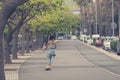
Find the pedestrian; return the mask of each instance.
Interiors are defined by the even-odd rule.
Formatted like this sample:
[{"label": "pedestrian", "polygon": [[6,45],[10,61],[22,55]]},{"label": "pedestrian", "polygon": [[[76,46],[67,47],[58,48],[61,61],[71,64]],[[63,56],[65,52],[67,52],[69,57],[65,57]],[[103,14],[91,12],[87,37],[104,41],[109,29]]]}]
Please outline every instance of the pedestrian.
[{"label": "pedestrian", "polygon": [[56,43],[55,39],[53,35],[52,34],[49,38],[48,42],[45,48],[45,49],[49,49],[47,56],[48,58],[48,64],[46,68],[44,69],[47,70],[51,70],[51,65],[52,67],[51,63],[52,65],[52,58],[56,56],[55,51],[56,47]]}]

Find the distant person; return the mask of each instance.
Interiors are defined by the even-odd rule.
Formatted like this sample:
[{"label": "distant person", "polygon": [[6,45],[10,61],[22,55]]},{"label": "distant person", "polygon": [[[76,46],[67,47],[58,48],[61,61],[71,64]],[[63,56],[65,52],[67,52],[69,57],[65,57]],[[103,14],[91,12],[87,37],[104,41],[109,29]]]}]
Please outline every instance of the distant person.
[{"label": "distant person", "polygon": [[46,70],[51,70],[52,58],[56,56],[55,52],[56,44],[55,40],[53,39],[55,39],[53,35],[52,34],[49,38],[48,42],[45,48],[45,49],[49,49],[48,54],[48,67],[47,65]]}]

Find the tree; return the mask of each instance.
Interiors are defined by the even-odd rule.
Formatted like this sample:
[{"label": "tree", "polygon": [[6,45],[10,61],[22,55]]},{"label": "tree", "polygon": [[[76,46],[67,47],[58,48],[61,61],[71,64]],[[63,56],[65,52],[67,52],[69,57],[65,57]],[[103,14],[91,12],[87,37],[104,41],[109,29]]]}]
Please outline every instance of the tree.
[{"label": "tree", "polygon": [[[13,38],[12,39],[13,33],[14,35],[14,39],[16,42],[13,43],[16,45],[13,45],[13,47],[14,51],[13,49],[13,58],[17,58],[17,54],[16,56],[17,52],[16,49],[18,49],[15,47],[14,46],[18,46],[17,45],[17,43],[18,35],[21,27],[25,24],[31,19],[42,12],[39,13],[39,10],[44,10],[46,7],[46,3],[44,3],[48,0],[44,1],[42,1],[36,0],[36,1],[30,0],[30,1],[21,6],[18,7],[15,11],[13,15],[11,15],[7,23],[8,29],[8,34],[5,39],[6,41],[6,50],[5,55],[6,53],[5,58],[5,62],[7,63],[11,63],[10,52],[10,48],[9,44],[10,44]],[[26,46],[24,42],[26,41],[24,40],[23,41],[22,45],[21,43],[22,49],[21,53],[24,54],[25,50],[25,46]],[[24,37],[22,39],[25,39],[25,32],[22,33],[24,34],[22,34]],[[14,34],[16,32],[17,30],[17,34]],[[23,31],[25,31],[25,27],[24,29]],[[15,50],[14,48],[16,48]]]},{"label": "tree", "polygon": [[92,0],[83,0],[85,1],[81,0],[76,0],[78,5],[80,6],[81,12],[81,21],[82,27],[81,31],[84,31],[84,29],[87,29],[87,33],[84,34],[91,34],[90,29],[91,31],[90,27],[91,25],[90,24],[91,18],[90,17],[90,13],[89,4],[92,3]]},{"label": "tree", "polygon": [[2,42],[3,38],[3,32],[8,19],[10,17],[17,7],[17,6],[21,5],[29,0],[12,0],[4,2],[6,0],[2,0],[3,2],[2,8],[0,12],[0,52],[1,50],[0,55],[0,80],[5,80],[4,67],[4,59],[3,46],[3,40]]}]

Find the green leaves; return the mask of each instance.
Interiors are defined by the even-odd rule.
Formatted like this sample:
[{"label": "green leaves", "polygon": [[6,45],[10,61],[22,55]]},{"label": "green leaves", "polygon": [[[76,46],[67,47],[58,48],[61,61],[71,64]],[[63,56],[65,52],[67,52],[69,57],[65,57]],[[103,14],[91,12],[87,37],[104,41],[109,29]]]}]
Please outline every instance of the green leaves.
[{"label": "green leaves", "polygon": [[76,24],[78,20],[79,17],[75,15],[72,14],[67,7],[63,5],[63,0],[30,0],[30,1],[21,6],[18,7],[18,10],[22,10],[23,12],[26,11],[24,12],[30,11],[28,16],[26,17],[28,18],[35,15],[35,17],[28,21],[27,24],[31,25],[32,32],[33,31],[36,29],[36,28],[41,31],[43,30],[44,31],[49,31],[53,30],[54,31],[58,31],[60,30],[65,31],[67,30],[69,26]]}]

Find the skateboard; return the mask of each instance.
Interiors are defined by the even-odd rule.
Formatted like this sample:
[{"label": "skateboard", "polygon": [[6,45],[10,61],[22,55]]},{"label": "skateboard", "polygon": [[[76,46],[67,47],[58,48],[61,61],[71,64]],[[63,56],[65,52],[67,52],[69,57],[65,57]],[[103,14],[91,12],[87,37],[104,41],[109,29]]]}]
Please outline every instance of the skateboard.
[{"label": "skateboard", "polygon": [[44,69],[47,71],[50,71],[51,69],[52,68],[48,67]]}]

